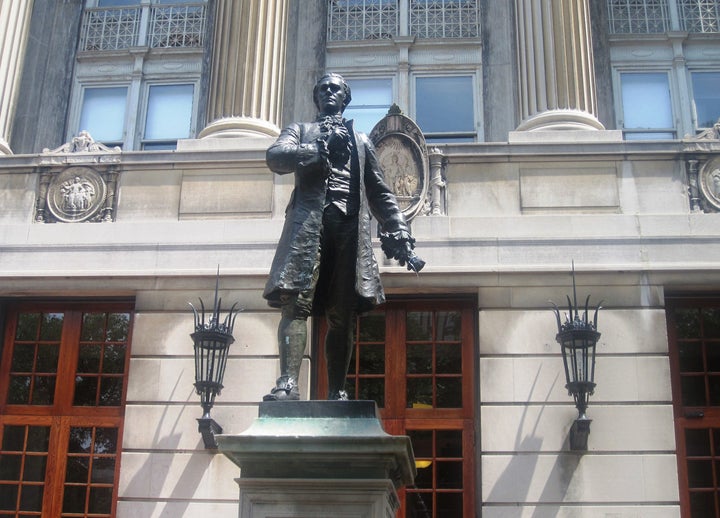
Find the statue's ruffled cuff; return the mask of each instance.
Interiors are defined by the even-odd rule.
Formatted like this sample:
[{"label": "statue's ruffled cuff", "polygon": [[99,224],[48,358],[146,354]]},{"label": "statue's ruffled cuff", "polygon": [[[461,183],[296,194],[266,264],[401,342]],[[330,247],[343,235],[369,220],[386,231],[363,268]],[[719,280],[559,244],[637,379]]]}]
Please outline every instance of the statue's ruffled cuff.
[{"label": "statue's ruffled cuff", "polygon": [[407,260],[409,255],[415,247],[415,240],[407,230],[399,230],[390,232],[380,231],[381,248],[388,258],[399,260],[403,265]]}]

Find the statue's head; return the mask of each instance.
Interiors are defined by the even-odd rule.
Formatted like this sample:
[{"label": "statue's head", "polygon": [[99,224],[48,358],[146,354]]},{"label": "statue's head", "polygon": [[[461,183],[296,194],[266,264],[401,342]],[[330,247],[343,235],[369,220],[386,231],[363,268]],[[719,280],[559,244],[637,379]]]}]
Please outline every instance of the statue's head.
[{"label": "statue's head", "polygon": [[336,73],[327,73],[318,80],[313,90],[313,100],[320,113],[328,115],[342,113],[351,100],[351,91],[349,86],[342,76]]}]

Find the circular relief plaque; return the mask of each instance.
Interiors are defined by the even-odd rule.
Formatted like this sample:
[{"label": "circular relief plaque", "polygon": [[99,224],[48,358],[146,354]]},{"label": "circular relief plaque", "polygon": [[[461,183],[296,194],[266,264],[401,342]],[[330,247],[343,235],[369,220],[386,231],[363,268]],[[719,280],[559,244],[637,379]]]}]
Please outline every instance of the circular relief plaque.
[{"label": "circular relief plaque", "polygon": [[411,138],[406,135],[398,133],[385,135],[376,145],[378,158],[387,183],[394,193],[397,199],[399,207],[407,218],[411,219],[418,211],[425,196],[427,187],[422,154],[419,148]]},{"label": "circular relief plaque", "polygon": [[106,195],[106,185],[103,179],[93,168],[78,166],[66,169],[55,177],[49,186],[47,196],[47,206],[53,216],[63,222],[78,222],[87,220],[95,216],[104,203]]},{"label": "circular relief plaque", "polygon": [[717,158],[704,165],[700,173],[700,177],[699,181],[701,190],[705,198],[715,209],[720,211],[720,158]]}]

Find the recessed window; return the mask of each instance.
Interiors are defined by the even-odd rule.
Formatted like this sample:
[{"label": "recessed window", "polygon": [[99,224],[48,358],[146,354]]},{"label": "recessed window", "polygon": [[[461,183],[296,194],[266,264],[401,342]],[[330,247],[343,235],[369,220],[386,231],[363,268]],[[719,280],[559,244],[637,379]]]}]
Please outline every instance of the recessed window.
[{"label": "recessed window", "polygon": [[109,145],[122,145],[124,134],[125,116],[127,100],[127,87],[116,87],[84,88],[83,99],[79,127],[80,131],[85,130],[91,133],[94,139]]},{"label": "recessed window", "polygon": [[695,107],[697,119],[697,129],[710,128],[717,122],[720,117],[720,72],[694,72],[692,75],[692,83]]},{"label": "recessed window", "polygon": [[443,76],[441,77],[417,77],[415,84],[415,120],[425,135],[427,142],[466,142],[474,140],[475,133],[473,80],[471,76]]},{"label": "recessed window", "polygon": [[667,73],[621,73],[621,84],[623,115],[623,127],[626,140],[671,139],[675,137],[669,82]]},{"label": "recessed window", "polygon": [[193,92],[194,88],[192,84],[183,84],[181,85],[150,85],[149,90],[143,144],[143,149],[175,149],[178,138],[189,138],[191,125],[193,102]]},{"label": "recessed window", "polygon": [[59,303],[21,306],[9,309],[0,369],[0,515],[17,517],[64,516],[107,518],[115,516],[132,319],[132,307],[128,304],[96,304],[79,305]]},{"label": "recessed window", "polygon": [[345,119],[354,119],[354,128],[362,132],[369,133],[378,121],[382,119],[387,113],[388,109],[392,103],[392,79],[388,78],[378,79],[348,79],[352,95],[352,101],[344,113]]},{"label": "recessed window", "polygon": [[[476,327],[473,304],[466,301],[430,301],[389,301],[380,309],[357,318],[353,336],[354,347],[345,388],[352,400],[374,400],[378,406],[387,433],[410,436],[417,470],[414,486],[405,488],[400,515],[409,518],[436,518],[474,516],[474,424],[474,352],[476,347],[473,331]],[[318,397],[322,399],[327,392],[327,378],[316,375]],[[326,329],[326,321],[319,320],[316,347],[322,343]],[[320,373],[326,369],[324,355],[320,352],[317,369]]]}]

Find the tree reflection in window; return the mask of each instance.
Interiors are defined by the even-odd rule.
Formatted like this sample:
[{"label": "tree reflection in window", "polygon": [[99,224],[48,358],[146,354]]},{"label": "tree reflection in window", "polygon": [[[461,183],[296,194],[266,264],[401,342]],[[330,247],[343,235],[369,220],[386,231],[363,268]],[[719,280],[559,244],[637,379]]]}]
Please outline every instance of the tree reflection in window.
[{"label": "tree reflection in window", "polygon": [[84,313],[83,318],[75,381],[74,406],[120,406],[122,397],[122,389],[125,370],[128,334],[130,317],[128,313]]},{"label": "tree reflection in window", "polygon": [[63,516],[75,515],[110,516],[111,512],[117,450],[118,430],[114,428],[90,427],[71,427],[70,431],[63,497]]}]

